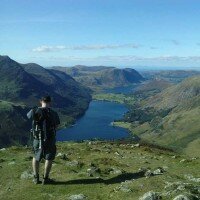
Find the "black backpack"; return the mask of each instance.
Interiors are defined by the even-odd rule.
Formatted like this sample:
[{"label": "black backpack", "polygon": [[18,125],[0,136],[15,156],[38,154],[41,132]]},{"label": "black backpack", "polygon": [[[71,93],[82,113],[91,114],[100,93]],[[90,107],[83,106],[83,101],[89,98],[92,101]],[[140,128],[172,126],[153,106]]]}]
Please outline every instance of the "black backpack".
[{"label": "black backpack", "polygon": [[54,137],[55,137],[55,124],[52,112],[53,111],[49,108],[34,108],[33,111],[33,119],[31,133],[32,131],[33,138],[41,140],[45,140],[50,139]]}]

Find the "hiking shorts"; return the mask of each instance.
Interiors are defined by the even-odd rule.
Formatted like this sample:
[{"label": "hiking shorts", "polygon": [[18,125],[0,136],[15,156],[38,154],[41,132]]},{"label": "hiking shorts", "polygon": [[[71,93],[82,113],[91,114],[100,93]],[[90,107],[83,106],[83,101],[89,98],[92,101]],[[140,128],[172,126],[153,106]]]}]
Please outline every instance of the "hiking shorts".
[{"label": "hiking shorts", "polygon": [[33,148],[34,156],[37,161],[41,161],[42,157],[43,158],[46,160],[54,160],[56,155],[56,143],[55,139],[48,140],[44,142],[41,149],[39,147],[39,140],[35,139],[33,141]]}]

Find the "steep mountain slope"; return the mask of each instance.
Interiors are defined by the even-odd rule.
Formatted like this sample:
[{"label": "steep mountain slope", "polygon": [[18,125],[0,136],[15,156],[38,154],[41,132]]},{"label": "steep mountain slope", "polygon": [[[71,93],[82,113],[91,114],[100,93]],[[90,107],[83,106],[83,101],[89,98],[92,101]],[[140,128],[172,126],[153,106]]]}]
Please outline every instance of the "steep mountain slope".
[{"label": "steep mountain slope", "polygon": [[[26,99],[30,98],[31,95],[33,99],[36,95],[36,99],[39,95],[40,94],[34,95],[34,94],[37,90],[37,88],[39,85],[37,81],[32,76],[25,72],[23,68],[20,65],[20,64],[12,60],[7,56],[1,56],[0,59],[0,73],[1,77],[0,82],[0,99],[10,100],[17,101],[22,101]],[[43,89],[43,85],[42,84],[41,89]]]},{"label": "steep mountain slope", "polygon": [[5,100],[16,102],[22,102],[29,106],[33,106],[38,104],[38,100],[42,95],[50,93],[54,100],[56,107],[62,107],[72,105],[73,102],[70,102],[70,100],[66,99],[62,96],[58,94],[53,90],[40,81],[39,81],[33,76],[25,71],[23,67],[18,63],[11,59],[7,56],[1,56],[0,59],[0,73],[1,77],[0,82],[0,99]]},{"label": "steep mountain slope", "polygon": [[27,141],[28,135],[28,122],[25,114],[30,108],[38,105],[40,97],[49,93],[53,98],[53,106],[60,114],[62,124],[66,124],[75,118],[84,113],[88,106],[91,99],[90,90],[82,86],[71,77],[62,72],[58,72],[55,70],[48,70],[36,64],[20,64],[11,59],[7,56],[0,56],[0,102],[0,110],[2,125],[0,129],[0,146],[16,143],[23,143]]},{"label": "steep mountain slope", "polygon": [[168,88],[159,94],[148,99],[147,104],[150,107],[155,107],[159,109],[162,109],[173,108],[177,106],[179,106],[179,107],[186,103],[191,102],[191,104],[193,104],[197,101],[194,99],[200,95],[200,76],[196,76],[185,80],[179,84],[176,85]]},{"label": "steep mountain slope", "polygon": [[26,107],[19,105],[14,104],[10,102],[0,100],[0,147],[9,145],[10,144],[26,144],[23,142],[27,141],[28,136],[29,138],[28,128],[30,124],[27,120],[26,114],[28,110]]},{"label": "steep mountain slope", "polygon": [[[32,63],[28,63],[30,64],[24,64],[23,67],[27,73],[31,74],[34,78],[43,83],[48,89],[53,91],[57,94],[63,97],[69,101],[72,102],[72,107],[76,107],[76,109],[78,109],[85,110],[87,107],[91,97],[90,96],[89,89],[88,89],[84,87],[73,79],[72,77],[62,72],[56,70],[52,70],[44,68],[42,66]],[[81,110],[80,113],[82,113]]]},{"label": "steep mountain slope", "polygon": [[115,68],[116,67],[96,66],[91,67],[85,66],[75,66],[70,68],[68,67],[53,67],[53,69],[58,69],[56,70],[62,71],[70,75],[76,79],[79,82],[93,89],[98,88],[107,88],[123,86],[129,85],[134,83],[138,83],[144,80],[144,79],[136,70],[128,68],[123,69]]},{"label": "steep mountain slope", "polygon": [[136,97],[146,98],[153,95],[158,93],[171,86],[173,86],[171,85],[173,84],[168,81],[161,79],[153,79],[151,80],[145,81],[145,82],[137,87],[134,92],[134,95],[138,96]]},{"label": "steep mountain slope", "polygon": [[[188,154],[194,156],[194,155],[198,156],[200,151],[200,117],[199,119],[200,111],[200,76],[196,76],[188,79],[176,85],[170,87],[166,89],[162,92],[145,100],[138,102],[132,109],[127,116],[126,120],[132,123],[131,129],[134,133],[139,135],[142,139],[147,140],[152,143],[155,143],[164,146],[170,147],[177,150],[186,152]],[[137,125],[135,121],[139,122]]]}]

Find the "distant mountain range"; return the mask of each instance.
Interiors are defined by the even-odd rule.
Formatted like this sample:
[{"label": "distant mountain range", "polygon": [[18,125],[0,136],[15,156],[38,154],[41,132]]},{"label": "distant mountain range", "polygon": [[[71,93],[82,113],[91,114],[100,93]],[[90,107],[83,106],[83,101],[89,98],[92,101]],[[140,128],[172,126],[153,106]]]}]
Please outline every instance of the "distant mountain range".
[{"label": "distant mountain range", "polygon": [[120,69],[115,67],[97,66],[90,67],[86,66],[79,65],[72,67],[54,67],[51,69],[55,69],[66,73],[73,77],[76,80],[84,85],[89,87],[93,89],[101,88],[101,89],[117,87],[124,86],[136,83],[140,83],[141,81],[145,80],[136,70],[129,68]]},{"label": "distant mountain range", "polygon": [[[32,63],[26,64],[22,64],[18,63],[7,56],[0,56],[0,77],[1,75],[0,84],[0,113],[2,120],[5,119],[7,120],[0,122],[0,147],[4,140],[1,136],[8,134],[8,138],[7,143],[11,143],[16,140],[18,134],[23,128],[27,131],[26,117],[24,116],[24,112],[31,108],[39,104],[39,99],[44,95],[50,94],[53,98],[53,106],[59,113],[64,122],[67,116],[76,117],[84,113],[87,108],[90,101],[91,100],[90,89],[86,88],[76,81],[70,76],[63,72],[55,70],[46,69],[39,65]],[[17,117],[24,120],[17,120],[16,118]],[[20,129],[16,129],[19,125]],[[15,124],[15,122],[19,124]],[[27,138],[22,134],[24,137]]]},{"label": "distant mountain range", "polygon": [[200,71],[190,70],[148,70],[150,71],[146,70],[148,71],[140,71],[141,75],[147,79],[161,79],[174,83],[178,83],[182,81],[187,78],[198,75],[200,75]]}]

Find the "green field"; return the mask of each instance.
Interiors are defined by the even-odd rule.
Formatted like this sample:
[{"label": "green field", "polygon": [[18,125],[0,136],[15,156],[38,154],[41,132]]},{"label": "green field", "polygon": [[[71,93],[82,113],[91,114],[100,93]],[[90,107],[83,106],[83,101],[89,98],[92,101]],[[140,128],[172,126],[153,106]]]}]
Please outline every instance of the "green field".
[{"label": "green field", "polygon": [[95,100],[109,101],[114,102],[115,102],[123,104],[125,103],[126,104],[130,104],[134,103],[134,97],[125,95],[123,94],[106,93],[105,93],[98,93],[100,94],[95,94],[91,97]]}]

